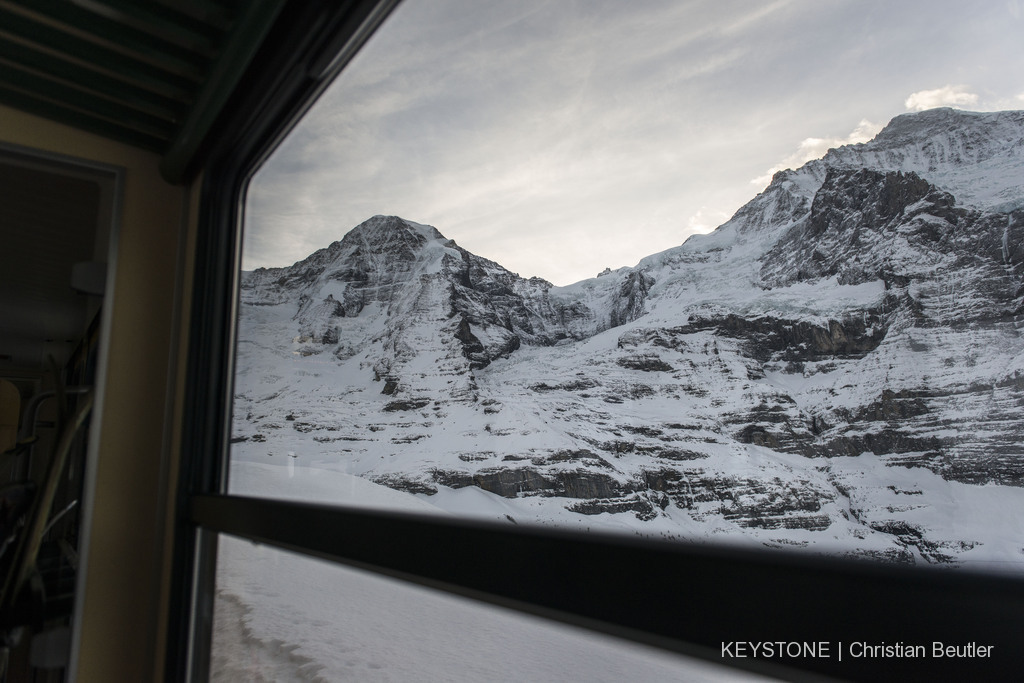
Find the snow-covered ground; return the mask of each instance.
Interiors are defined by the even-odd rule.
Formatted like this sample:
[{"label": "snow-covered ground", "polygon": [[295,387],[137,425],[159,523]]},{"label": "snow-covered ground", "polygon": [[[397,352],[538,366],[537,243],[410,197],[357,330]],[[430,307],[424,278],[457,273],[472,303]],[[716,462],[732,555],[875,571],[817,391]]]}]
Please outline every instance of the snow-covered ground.
[{"label": "snow-covered ground", "polygon": [[[356,681],[360,682],[523,681],[723,681],[762,680],[752,674],[669,653],[387,578],[224,536],[219,545],[218,583],[215,610],[212,679],[224,682]],[[309,500],[310,496],[339,503],[431,514],[446,514],[421,499],[343,473],[239,462],[231,470],[240,492],[256,495],[276,494]]]}]

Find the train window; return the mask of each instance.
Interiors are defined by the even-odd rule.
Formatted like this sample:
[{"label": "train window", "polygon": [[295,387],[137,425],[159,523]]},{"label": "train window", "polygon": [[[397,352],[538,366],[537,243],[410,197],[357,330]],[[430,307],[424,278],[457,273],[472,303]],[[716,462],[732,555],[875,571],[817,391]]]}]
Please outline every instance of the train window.
[{"label": "train window", "polygon": [[[1024,565],[1015,510],[1022,510],[1019,303],[1024,118],[1009,75],[1021,65],[1014,5],[976,9],[945,2],[924,33],[919,6],[712,3],[486,4],[407,2],[398,7],[253,175],[245,193],[226,472],[226,494],[198,501],[198,520],[214,529],[401,576],[442,587],[474,580],[343,547],[350,541],[319,542],[315,532],[347,539],[362,524],[410,540],[419,518],[428,539],[489,523],[492,538],[540,549],[549,531],[570,545],[590,536],[626,571],[617,543],[677,541],[723,549],[709,567],[733,567],[733,551],[773,549],[780,558],[853,558],[893,566],[939,567],[1018,576]],[[319,638],[349,640],[327,616],[376,579],[221,537],[217,554],[213,670],[228,675],[253,657],[301,676],[373,665],[371,643],[359,655],[323,654]],[[896,571],[889,595],[920,601],[970,585],[933,571],[918,582]],[[717,617],[699,647],[725,647],[761,617]],[[828,562],[810,593],[833,601],[861,575]],[[858,636],[867,644],[928,632],[928,625],[899,623]],[[838,631],[866,623],[850,617],[843,626],[824,618],[825,644],[842,651]],[[793,617],[781,638],[812,641],[811,621]],[[870,677],[868,656],[849,669],[806,665],[837,676]],[[551,566],[577,572],[568,552]],[[543,605],[581,615],[553,597]],[[409,608],[437,616],[450,607],[414,607]],[[746,578],[771,574],[754,563]],[[667,658],[635,666],[675,666]]]},{"label": "train window", "polygon": [[[1016,526],[996,509],[1024,509],[1017,459],[1018,338],[1011,304],[1017,294],[1014,256],[1003,254],[1005,211],[1021,202],[1019,157],[1003,140],[1021,136],[1020,114],[963,112],[960,107],[993,108],[1007,102],[970,84],[928,89],[953,66],[1008,49],[1000,10],[953,9],[938,30],[958,34],[951,46],[924,40],[908,63],[905,38],[918,20],[907,6],[881,16],[852,5],[827,10],[790,5],[487,5],[403,3],[254,176],[246,201],[229,481],[231,493],[350,504],[416,506],[500,521],[614,530],[649,538],[700,539],[869,557],[912,564],[1024,569]],[[978,31],[962,37],[958,17]],[[979,248],[992,256],[967,266]],[[878,87],[840,98],[870,81]],[[977,213],[950,214],[961,203]]]}]

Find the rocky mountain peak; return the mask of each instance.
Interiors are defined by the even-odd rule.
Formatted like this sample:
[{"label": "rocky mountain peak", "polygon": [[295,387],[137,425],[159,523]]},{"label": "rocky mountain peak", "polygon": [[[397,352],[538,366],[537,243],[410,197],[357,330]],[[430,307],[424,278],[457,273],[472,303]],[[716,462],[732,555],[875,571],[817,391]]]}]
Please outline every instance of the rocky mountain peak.
[{"label": "rocky mountain peak", "polygon": [[1024,111],[974,112],[941,108],[897,116],[871,141],[830,150],[823,159],[810,162],[801,171],[809,171],[821,181],[821,168],[864,168],[913,171],[943,190],[955,195],[959,204],[988,210],[1011,211],[1024,205]]},{"label": "rocky mountain peak", "polygon": [[865,168],[854,170],[830,169],[823,184],[816,194],[807,217],[795,225],[762,259],[761,275],[764,286],[784,286],[795,282],[837,276],[840,284],[856,284],[880,279],[889,284],[907,275],[919,265],[934,266],[931,259],[951,248],[943,244],[957,227],[963,228],[970,214],[957,208],[953,196],[929,183],[914,172],[891,171],[885,172]]},{"label": "rocky mountain peak", "polygon": [[444,236],[434,227],[413,222],[394,215],[375,215],[349,231],[341,241],[342,246],[362,247],[372,252],[415,252],[432,240],[445,240]]},{"label": "rocky mountain peak", "polygon": [[[737,211],[731,219],[708,236],[699,236],[689,250],[702,250],[713,244],[728,246],[736,240],[755,239],[770,250],[775,241],[797,230],[806,239],[805,223],[816,197],[821,208],[844,210],[842,197],[834,196],[837,183],[855,194],[847,198],[846,205],[863,204],[882,217],[895,217],[908,206],[934,192],[937,203],[948,205],[946,209],[934,208],[945,218],[954,205],[967,209],[1008,213],[1024,208],[1024,111],[974,112],[943,108],[896,116],[869,142],[841,146],[829,150],[822,158],[809,161],[798,169],[778,170],[765,190]],[[647,258],[641,265],[666,260],[660,255]],[[847,177],[846,172],[863,172]]]},{"label": "rocky mountain peak", "polygon": [[857,213],[856,220],[860,225],[880,225],[903,216],[908,209],[919,202],[926,200],[935,205],[942,204],[947,213],[954,207],[953,196],[940,191],[914,172],[891,171],[886,173],[869,169],[846,171],[830,169],[812,204],[810,217],[811,231],[807,233],[808,237],[820,235],[834,220],[835,215]]},{"label": "rocky mountain peak", "polygon": [[940,136],[981,139],[998,137],[1000,131],[1012,133],[1013,129],[1017,129],[1018,135],[1024,126],[1024,112],[1018,111],[988,112],[973,112],[944,107],[895,116],[869,144],[875,147],[893,147],[920,142]]}]

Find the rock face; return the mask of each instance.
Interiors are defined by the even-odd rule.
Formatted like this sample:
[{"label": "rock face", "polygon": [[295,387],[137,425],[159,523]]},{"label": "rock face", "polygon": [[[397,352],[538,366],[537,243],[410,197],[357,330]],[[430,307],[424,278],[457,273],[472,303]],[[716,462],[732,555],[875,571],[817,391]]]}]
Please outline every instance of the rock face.
[{"label": "rock face", "polygon": [[[407,343],[408,329],[431,316],[443,316],[446,323],[444,345],[460,352],[472,370],[483,368],[496,358],[504,358],[524,344],[550,346],[564,340],[579,340],[641,316],[651,277],[635,271],[608,279],[599,299],[589,303],[551,295],[552,284],[539,278],[524,279],[489,260],[470,254],[433,228],[392,216],[375,216],[347,233],[343,239],[288,268],[261,269],[245,274],[241,285],[243,305],[270,305],[298,301],[298,311],[293,315],[299,331],[298,342],[309,344],[302,353],[315,354],[344,341],[342,354],[367,341],[385,340],[386,352],[378,361],[383,374],[396,377],[407,359],[421,355],[422,348]],[[358,318],[368,306],[373,308],[369,315],[387,319],[385,337],[368,339],[341,331],[365,325],[348,325],[345,319]]]},{"label": "rock face", "polygon": [[737,536],[774,546],[797,546],[898,561],[1024,564],[1016,520],[1024,510],[1024,250],[1024,112],[981,114],[944,109],[899,116],[870,143],[841,147],[797,170],[785,171],[718,230],[624,268],[564,288],[519,276],[458,246],[433,228],[392,216],[375,216],[292,267],[243,272],[232,457],[259,459],[288,451],[316,466],[336,467],[463,511],[466,491],[480,490],[479,514],[616,527],[658,537]]}]

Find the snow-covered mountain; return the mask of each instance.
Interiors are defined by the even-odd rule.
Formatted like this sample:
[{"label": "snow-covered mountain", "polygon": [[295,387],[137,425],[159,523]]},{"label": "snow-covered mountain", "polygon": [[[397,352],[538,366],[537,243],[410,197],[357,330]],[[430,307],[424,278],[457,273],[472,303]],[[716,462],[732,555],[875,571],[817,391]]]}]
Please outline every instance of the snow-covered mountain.
[{"label": "snow-covered mountain", "polygon": [[454,244],[434,228],[393,216],[375,216],[294,266],[243,273],[232,458],[341,471],[426,498],[441,509],[517,521],[614,528],[656,537],[734,540],[912,562],[964,563],[987,568],[1024,568],[1024,344],[1019,329],[1024,309],[1024,112],[975,113],[941,109],[898,116],[869,143],[840,147],[798,169],[778,172],[768,187],[719,228],[638,263],[564,288],[515,274]]}]

